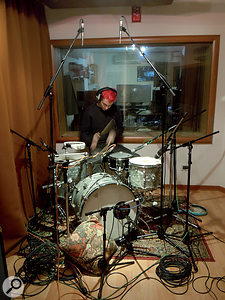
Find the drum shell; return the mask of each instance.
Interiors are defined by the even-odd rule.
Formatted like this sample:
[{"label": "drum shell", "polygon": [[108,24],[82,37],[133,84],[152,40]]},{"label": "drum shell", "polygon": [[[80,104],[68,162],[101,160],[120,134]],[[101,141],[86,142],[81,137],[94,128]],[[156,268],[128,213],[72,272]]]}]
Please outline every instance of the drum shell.
[{"label": "drum shell", "polygon": [[[98,216],[101,223],[103,222],[102,217],[100,215],[100,211],[102,207],[110,207],[107,213],[106,219],[107,227],[106,225],[107,235],[108,238],[116,239],[120,237],[128,231],[124,228],[124,224],[127,223],[127,219],[122,220],[118,220],[114,215],[113,211],[113,207],[120,202],[125,202],[130,201],[135,199],[134,195],[130,188],[124,184],[117,178],[106,173],[101,173],[96,173],[89,176],[84,179],[77,184],[73,192],[72,201],[72,205],[74,209],[77,219],[81,221],[85,220],[85,214],[94,211],[99,211]],[[138,209],[135,200],[134,203],[130,205],[130,210],[128,218],[132,221],[131,228],[133,227],[135,222],[136,222]]]},{"label": "drum shell", "polygon": [[132,187],[145,190],[150,189],[155,189],[159,187],[160,186],[161,178],[161,164],[160,160],[150,157],[137,157],[129,160],[129,183]]}]

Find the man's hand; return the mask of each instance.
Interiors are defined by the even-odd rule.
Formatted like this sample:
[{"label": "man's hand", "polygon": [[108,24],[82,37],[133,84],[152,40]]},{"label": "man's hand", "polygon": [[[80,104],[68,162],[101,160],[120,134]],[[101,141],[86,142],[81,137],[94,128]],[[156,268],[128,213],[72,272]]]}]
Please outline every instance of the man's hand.
[{"label": "man's hand", "polygon": [[92,142],[90,148],[92,151],[96,149],[98,142],[100,138],[100,133],[98,132],[93,135]]},{"label": "man's hand", "polygon": [[106,145],[109,145],[114,143],[116,136],[116,131],[113,129],[111,129],[109,133],[106,141]]}]

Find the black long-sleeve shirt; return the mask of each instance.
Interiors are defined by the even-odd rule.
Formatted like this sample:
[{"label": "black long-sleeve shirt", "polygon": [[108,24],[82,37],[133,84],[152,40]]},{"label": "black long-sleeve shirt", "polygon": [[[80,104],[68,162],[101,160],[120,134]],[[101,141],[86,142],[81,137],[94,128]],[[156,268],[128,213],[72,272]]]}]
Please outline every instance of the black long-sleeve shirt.
[{"label": "black long-sleeve shirt", "polygon": [[[97,106],[97,103],[93,103],[88,107],[87,108],[84,113],[82,119],[80,131],[80,135],[81,141],[85,142],[85,143],[89,148],[90,146],[92,141],[93,135],[97,132],[101,132],[109,122],[113,119],[115,120],[116,126],[116,139],[121,135],[123,131],[123,127],[121,115],[119,109],[114,103],[108,110],[104,111],[100,108],[102,107]],[[107,138],[108,134],[106,134],[100,138],[99,142],[105,142]]]}]

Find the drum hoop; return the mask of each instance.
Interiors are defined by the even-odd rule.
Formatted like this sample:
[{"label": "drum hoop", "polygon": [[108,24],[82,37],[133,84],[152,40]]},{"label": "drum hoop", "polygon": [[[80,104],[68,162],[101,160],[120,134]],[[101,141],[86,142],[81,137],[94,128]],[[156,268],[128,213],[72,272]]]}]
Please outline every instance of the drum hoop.
[{"label": "drum hoop", "polygon": [[[117,152],[109,154],[109,158],[111,159],[120,160],[126,160],[132,157],[132,154],[123,152]],[[117,154],[118,153],[122,153],[127,155],[127,157],[118,157],[120,158],[116,157],[112,156]]]},{"label": "drum hoop", "polygon": [[132,163],[129,162],[129,166],[135,166],[143,168],[151,168],[161,166],[161,164],[151,165],[144,165]]},{"label": "drum hoop", "polygon": [[[151,168],[161,166],[161,162],[160,161],[159,163],[159,159],[155,159],[154,157],[134,157],[130,159],[129,160],[129,166],[134,165],[140,167],[149,168],[147,167]],[[150,158],[156,161],[158,161],[156,164],[153,164],[150,162],[145,163],[141,160],[145,158]]]}]

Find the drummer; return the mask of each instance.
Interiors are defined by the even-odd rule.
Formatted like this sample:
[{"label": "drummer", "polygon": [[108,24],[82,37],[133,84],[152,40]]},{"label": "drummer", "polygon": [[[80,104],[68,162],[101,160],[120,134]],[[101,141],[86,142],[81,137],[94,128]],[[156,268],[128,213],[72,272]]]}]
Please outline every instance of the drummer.
[{"label": "drummer", "polygon": [[[117,142],[119,136],[121,136],[123,132],[123,126],[122,119],[120,111],[118,107],[115,103],[117,98],[117,91],[110,87],[104,87],[96,92],[97,101],[86,108],[82,118],[81,126],[80,131],[80,135],[81,141],[85,142],[89,148],[91,154],[97,153],[103,149],[106,145],[110,145]],[[100,172],[102,171],[102,161],[100,160],[93,165],[93,173]],[[108,124],[111,125],[105,133],[104,130]],[[126,148],[124,147],[126,150],[130,151]]]}]

